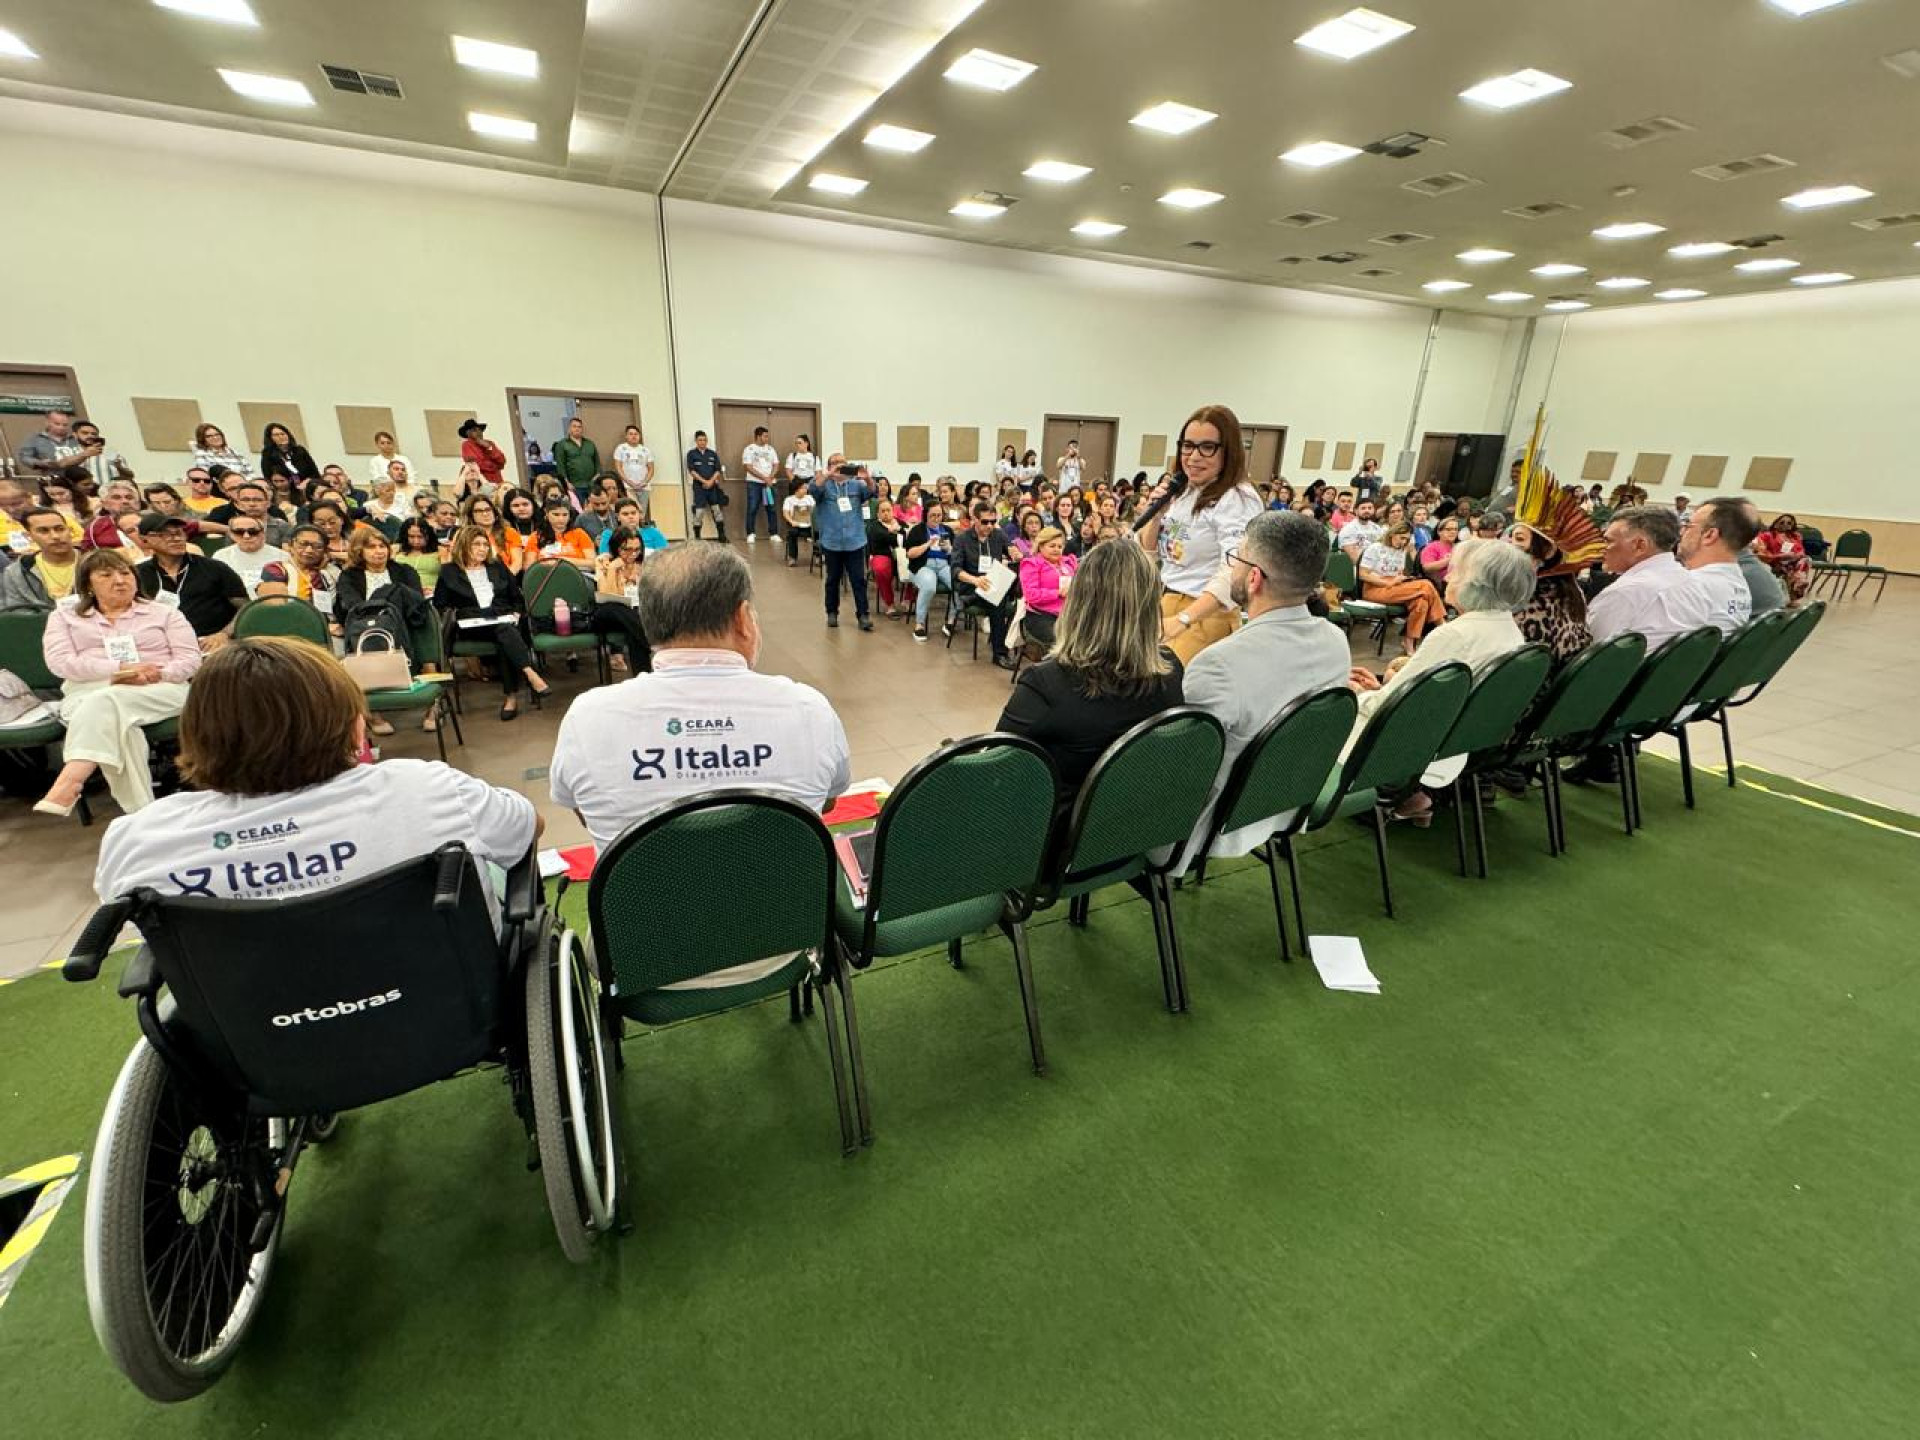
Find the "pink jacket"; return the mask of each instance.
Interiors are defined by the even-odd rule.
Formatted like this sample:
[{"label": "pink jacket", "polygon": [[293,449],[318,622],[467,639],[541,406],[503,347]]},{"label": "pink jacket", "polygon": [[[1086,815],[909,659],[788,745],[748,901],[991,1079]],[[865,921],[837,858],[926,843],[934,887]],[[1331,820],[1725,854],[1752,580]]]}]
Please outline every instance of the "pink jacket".
[{"label": "pink jacket", "polygon": [[1078,556],[1065,555],[1057,566],[1037,554],[1022,560],[1019,573],[1022,594],[1029,610],[1058,616],[1063,604],[1063,580],[1077,571]]},{"label": "pink jacket", "polygon": [[48,668],[65,680],[80,682],[110,680],[123,663],[107,657],[104,638],[111,633],[135,637],[141,662],[160,665],[164,681],[185,683],[201,663],[202,656],[190,623],[178,609],[139,599],[117,621],[110,621],[99,609],[82,616],[70,607],[57,607],[49,614],[43,640],[43,652]]}]

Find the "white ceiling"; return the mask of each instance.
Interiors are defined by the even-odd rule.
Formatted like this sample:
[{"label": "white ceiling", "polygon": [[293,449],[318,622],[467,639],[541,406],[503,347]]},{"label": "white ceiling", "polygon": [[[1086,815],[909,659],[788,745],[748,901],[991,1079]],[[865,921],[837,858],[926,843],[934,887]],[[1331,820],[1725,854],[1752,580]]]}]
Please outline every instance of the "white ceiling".
[{"label": "white ceiling", "polygon": [[[676,197],[811,214],[1018,246],[1505,314],[1535,314],[1551,296],[1575,294],[1607,306],[1650,302],[1658,289],[1686,285],[1717,295],[1786,288],[1789,275],[1838,269],[1865,279],[1920,273],[1920,222],[1873,231],[1855,222],[1920,214],[1920,80],[1903,78],[1881,58],[1920,47],[1920,7],[1911,0],[1857,0],[1796,20],[1762,0],[1380,0],[1373,6],[1418,28],[1374,54],[1343,63],[1295,47],[1294,37],[1346,7],[1340,0],[794,0],[253,0],[258,30],[189,18],[139,0],[64,0],[58,9],[0,0],[0,20],[40,51],[39,61],[0,60],[0,92],[650,190]],[[1405,160],[1365,155],[1319,171],[1280,163],[1279,152],[1315,139],[1359,146],[1407,130],[1442,141]],[[1470,84],[1527,66],[1565,77],[1574,88],[1513,111],[1491,112],[1458,98]],[[453,31],[539,50],[543,75],[532,82],[483,75],[454,65],[447,36]],[[976,45],[1036,63],[1037,73],[1005,94],[965,88],[941,78],[951,58]],[[306,79],[320,105],[293,113],[231,95],[212,72],[220,65]],[[1800,260],[1800,271],[1761,277],[1734,272],[1742,253],[1682,261],[1665,254],[1672,243],[1781,235],[1761,253]],[[1171,98],[1218,112],[1219,119],[1182,137],[1161,136],[1127,124],[1137,111]],[[335,93],[319,77],[322,61],[397,75],[404,101]],[[541,138],[529,146],[470,134],[469,108],[537,120]],[[1805,187],[1864,185],[1875,198],[1825,211],[1793,212],[1779,200]],[[918,155],[882,153],[859,143],[881,121],[935,133]],[[976,190],[1017,197],[1004,217],[967,222],[947,211]],[[1094,166],[1085,180],[1050,186],[1020,173],[1043,155]],[[1764,153],[1792,167],[1719,182],[1695,170]],[[1655,116],[1689,127],[1623,149],[1605,133]],[[1200,211],[1175,211],[1155,198],[1176,185],[1223,191],[1227,199]],[[804,183],[819,169],[868,179],[856,197],[826,197]],[[1624,219],[1667,226],[1651,239],[1601,241],[1591,230]],[[1113,240],[1082,241],[1068,227],[1089,216],[1127,225]],[[1432,198],[1405,184],[1449,172],[1477,182]],[[1479,245],[1515,252],[1512,260],[1474,267],[1453,257]],[[1547,260],[1588,266],[1587,275],[1548,280],[1528,272]],[[1594,283],[1614,274],[1647,278],[1648,288],[1608,293]],[[1536,220],[1509,212],[1545,202],[1573,207]],[[1439,297],[1420,286],[1447,277],[1471,288]],[[1507,306],[1486,297],[1509,288],[1536,298]],[[1305,212],[1334,218],[1304,226],[1286,219]]]}]

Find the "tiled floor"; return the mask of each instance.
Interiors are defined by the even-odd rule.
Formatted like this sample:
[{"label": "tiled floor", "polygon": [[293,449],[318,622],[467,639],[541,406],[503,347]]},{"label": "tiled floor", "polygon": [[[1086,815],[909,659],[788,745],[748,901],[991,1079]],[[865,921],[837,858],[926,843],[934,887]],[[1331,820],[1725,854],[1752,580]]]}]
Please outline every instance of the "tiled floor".
[{"label": "tiled floor", "polygon": [[[1913,664],[1915,628],[1920,626],[1920,580],[1894,579],[1881,602],[1840,602],[1762,701],[1736,715],[1733,732],[1740,761],[1920,815],[1920,667]],[[1009,677],[982,658],[975,663],[964,633],[946,650],[935,625],[931,642],[916,645],[902,621],[881,622],[873,635],[855,629],[850,603],[843,603],[842,628],[824,628],[817,577],[786,568],[781,554],[763,545],[739,548],[754,562],[765,643],[761,666],[816,685],[833,702],[848,731],[854,776],[895,779],[942,740],[992,727],[1006,699]],[[33,816],[24,802],[0,800],[0,873],[4,873],[5,938],[0,940],[0,976],[17,975],[63,956],[93,905],[91,879],[99,829]],[[565,696],[592,682],[585,666],[578,676],[556,675],[556,700],[510,724],[499,723],[485,686],[469,688],[468,744],[454,761],[492,781],[524,790],[547,816],[547,844],[571,844],[585,838],[576,817],[549,802],[544,777]],[[432,757],[431,737],[405,727],[382,744],[386,754]],[[1717,757],[1717,746],[1705,736],[1696,753]]]}]

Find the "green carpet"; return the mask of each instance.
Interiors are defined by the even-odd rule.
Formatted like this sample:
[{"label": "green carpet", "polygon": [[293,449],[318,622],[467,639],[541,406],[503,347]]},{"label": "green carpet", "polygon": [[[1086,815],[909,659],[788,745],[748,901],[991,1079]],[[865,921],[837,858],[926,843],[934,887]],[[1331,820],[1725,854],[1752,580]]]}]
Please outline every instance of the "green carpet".
[{"label": "green carpet", "polygon": [[[857,980],[879,1141],[841,1159],[820,1030],[789,1027],[784,1001],[631,1039],[625,1085],[639,1229],[583,1270],[562,1261],[497,1075],[472,1075],[348,1118],[337,1145],[302,1162],[279,1271],[241,1363],[209,1397],[173,1410],[147,1405],[109,1369],[85,1318],[77,1191],[0,1315],[0,1416],[23,1435],[1135,1436],[1620,1437],[1910,1437],[1920,1408],[1920,1249],[1920,1000],[1909,898],[1919,841],[1774,795],[1704,783],[1698,812],[1683,811],[1673,767],[1645,763],[1646,831],[1627,840],[1612,791],[1569,792],[1571,854],[1548,858],[1538,795],[1491,816],[1493,880],[1456,879],[1450,826],[1393,833],[1400,919],[1382,917],[1367,834],[1343,823],[1304,854],[1311,927],[1361,936],[1385,990],[1378,998],[1325,992],[1309,965],[1280,966],[1264,871],[1241,867],[1177,896],[1194,1010],[1163,1013],[1145,906],[1110,890],[1083,933],[1048,917],[1031,938],[1052,1074],[1032,1078],[1006,944],[981,940],[959,974],[935,956],[878,969]],[[134,1021],[112,989],[37,976],[0,991],[0,1170],[86,1147]]]}]

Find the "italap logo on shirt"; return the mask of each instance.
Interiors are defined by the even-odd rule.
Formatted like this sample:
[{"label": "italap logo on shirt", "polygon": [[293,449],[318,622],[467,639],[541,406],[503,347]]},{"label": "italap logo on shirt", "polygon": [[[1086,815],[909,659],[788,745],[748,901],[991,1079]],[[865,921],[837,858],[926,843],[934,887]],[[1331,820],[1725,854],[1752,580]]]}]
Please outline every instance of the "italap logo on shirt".
[{"label": "italap logo on shirt", "polygon": [[634,763],[632,779],[636,781],[673,777],[702,779],[757,778],[773,753],[773,746],[763,743],[747,746],[717,742],[709,745],[693,744],[635,749],[630,752]]}]

